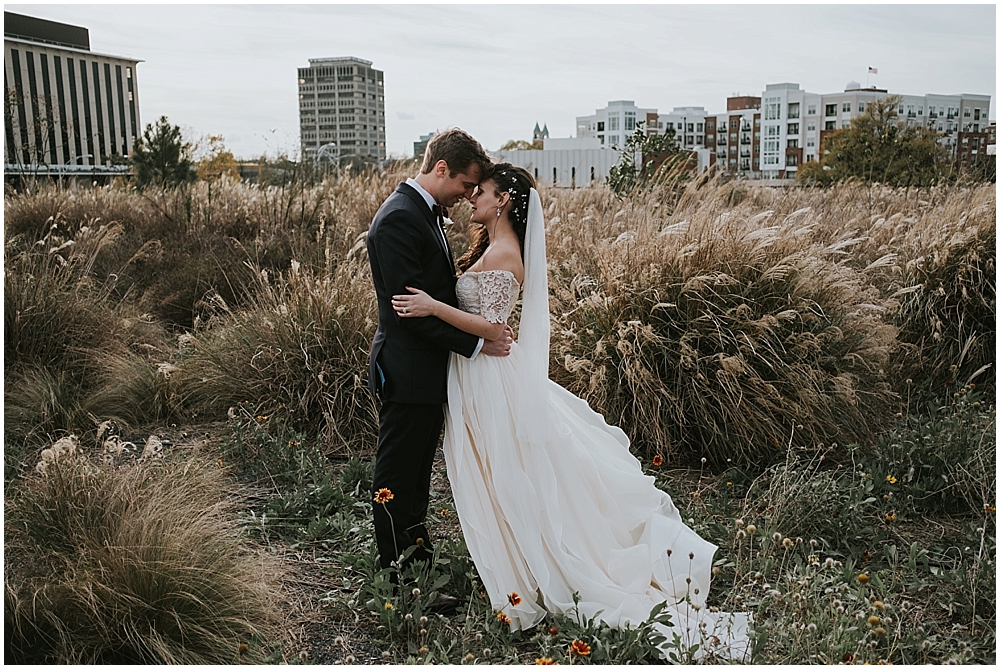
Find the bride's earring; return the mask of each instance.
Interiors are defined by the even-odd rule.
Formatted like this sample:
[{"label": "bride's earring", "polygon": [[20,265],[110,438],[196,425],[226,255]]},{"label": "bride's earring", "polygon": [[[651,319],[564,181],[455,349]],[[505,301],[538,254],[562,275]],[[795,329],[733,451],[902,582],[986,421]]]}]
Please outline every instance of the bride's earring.
[{"label": "bride's earring", "polygon": [[502,207],[498,206],[497,208],[497,212],[496,214],[497,218],[500,218],[502,213]]}]

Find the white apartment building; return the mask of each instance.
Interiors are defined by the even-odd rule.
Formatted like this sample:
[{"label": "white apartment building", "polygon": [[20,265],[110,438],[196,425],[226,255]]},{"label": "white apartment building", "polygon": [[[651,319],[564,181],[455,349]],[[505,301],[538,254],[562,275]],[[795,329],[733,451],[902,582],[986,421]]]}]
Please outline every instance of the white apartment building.
[{"label": "white apartment building", "polygon": [[5,110],[5,178],[25,175],[98,179],[128,173],[126,161],[141,133],[136,72],[139,60],[90,51],[89,29],[4,11],[5,93],[10,104]]},{"label": "white apartment building", "polygon": [[657,110],[638,108],[632,100],[609,101],[606,108],[596,110],[594,115],[576,117],[577,138],[596,138],[599,146],[612,148],[623,146],[628,136],[633,133],[638,123],[642,122],[648,134],[659,134],[663,129],[659,122]]},{"label": "white apartment building", "polygon": [[323,155],[337,159],[338,165],[344,158],[358,157],[380,162],[386,158],[385,137],[385,108],[383,71],[372,68],[372,61],[352,57],[309,59],[309,68],[298,68],[298,79],[300,122],[300,144],[303,159],[316,158],[324,148]]},{"label": "white apartment building", "polygon": [[[864,112],[872,101],[890,96],[886,89],[865,88],[852,80],[841,93],[817,94],[804,91],[795,83],[768,84],[761,96],[761,155],[760,176],[765,179],[794,178],[799,163],[819,160],[820,147],[825,134],[837,129],[850,127],[851,119]],[[941,143],[955,153],[967,134],[984,135],[989,124],[990,96],[973,94],[928,95],[900,95],[899,118],[908,124],[943,132]]]}]

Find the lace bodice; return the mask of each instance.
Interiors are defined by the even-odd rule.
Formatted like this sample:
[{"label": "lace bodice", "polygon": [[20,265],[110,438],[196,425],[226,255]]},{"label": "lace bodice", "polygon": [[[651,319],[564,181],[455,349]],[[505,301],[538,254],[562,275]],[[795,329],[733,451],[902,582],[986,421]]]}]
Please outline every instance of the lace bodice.
[{"label": "lace bodice", "polygon": [[492,323],[506,322],[515,304],[521,288],[512,273],[506,270],[488,270],[476,272],[466,272],[459,277],[456,284],[456,293],[460,309],[469,313],[479,314]]}]

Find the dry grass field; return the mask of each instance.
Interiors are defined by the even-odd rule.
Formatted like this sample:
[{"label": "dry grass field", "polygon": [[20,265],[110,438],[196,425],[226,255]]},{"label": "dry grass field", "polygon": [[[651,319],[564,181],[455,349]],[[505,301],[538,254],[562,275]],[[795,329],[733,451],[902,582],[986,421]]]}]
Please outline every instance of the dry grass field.
[{"label": "dry grass field", "polygon": [[[142,193],[115,187],[63,191],[47,188],[6,195],[4,205],[5,651],[12,662],[301,663],[625,663],[660,662],[653,627],[618,631],[567,615],[512,635],[489,608],[462,540],[443,467],[436,469],[430,522],[440,560],[417,574],[415,592],[392,593],[374,558],[369,491],[377,409],[364,375],[377,315],[364,244],[367,224],[402,175],[366,175],[264,188],[232,182]],[[711,604],[755,614],[754,663],[996,663],[996,576],[996,193],[994,185],[898,189],[847,183],[829,189],[783,188],[705,179],[620,199],[607,189],[542,189],[548,238],[552,337],[549,375],[630,434],[633,452],[698,532],[719,546]],[[452,618],[426,614],[426,605],[439,589],[463,597],[466,607]],[[469,209],[459,206],[449,236],[456,257],[469,245]]]}]

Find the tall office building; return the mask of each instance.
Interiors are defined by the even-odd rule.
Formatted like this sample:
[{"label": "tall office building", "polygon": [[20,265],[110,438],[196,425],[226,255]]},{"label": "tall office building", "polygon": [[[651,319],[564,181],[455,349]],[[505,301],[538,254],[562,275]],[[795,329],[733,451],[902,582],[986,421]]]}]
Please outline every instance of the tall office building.
[{"label": "tall office building", "polygon": [[89,29],[4,11],[5,59],[5,175],[12,176],[23,174],[62,175],[80,173],[96,177],[128,172],[124,160],[131,152],[141,132],[136,71],[139,60],[90,51]]},{"label": "tall office building", "polygon": [[309,59],[309,68],[298,68],[298,80],[300,115],[300,143],[303,160],[324,157],[341,161],[346,158],[357,157],[374,162],[384,160],[386,156],[385,139],[385,113],[383,72],[372,67],[372,62],[355,57]]}]

